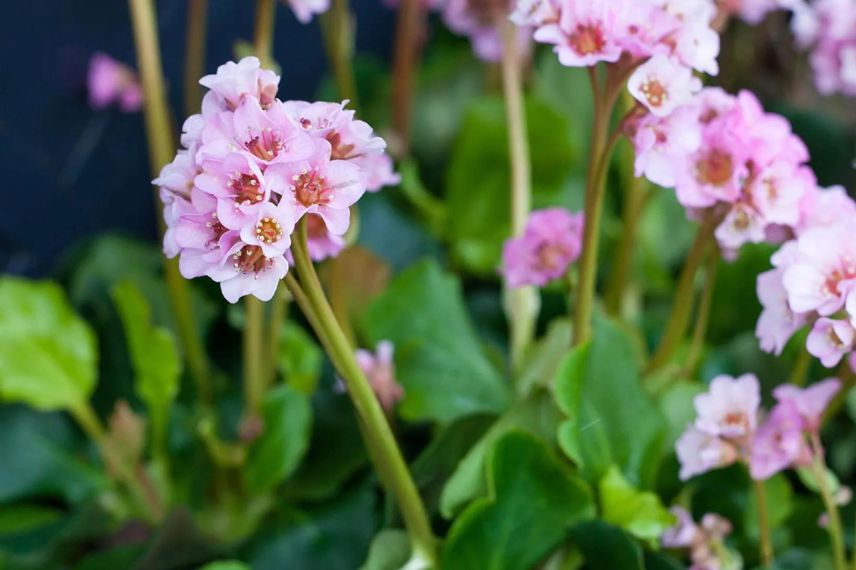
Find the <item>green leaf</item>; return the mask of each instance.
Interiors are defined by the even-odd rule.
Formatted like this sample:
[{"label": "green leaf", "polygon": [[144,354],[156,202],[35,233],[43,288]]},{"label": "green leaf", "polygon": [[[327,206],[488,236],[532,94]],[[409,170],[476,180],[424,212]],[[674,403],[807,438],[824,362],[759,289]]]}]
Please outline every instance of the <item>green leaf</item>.
[{"label": "green leaf", "polygon": [[95,386],[97,352],[95,336],[85,321],[75,314],[59,286],[49,282],[37,282],[4,276],[0,281],[0,400],[20,402],[41,410],[73,409],[82,405],[90,396]]},{"label": "green leaf", "polygon": [[573,474],[554,457],[542,440],[523,432],[510,432],[497,442],[488,461],[489,497],[476,500],[455,521],[445,542],[442,557],[444,570],[472,569],[499,570],[529,569],[551,551],[564,537],[572,524],[593,517],[595,509],[589,488],[579,477]]},{"label": "green leaf", "polygon": [[599,490],[602,518],[607,522],[624,529],[637,538],[644,540],[654,540],[659,538],[665,530],[674,525],[675,517],[662,504],[658,496],[652,492],[639,491],[626,480],[618,468],[613,466],[600,481]]},{"label": "green leaf", "polygon": [[[510,184],[507,126],[504,103],[501,97],[492,96],[473,100],[467,108],[460,131],[453,147],[447,173],[445,194],[447,202],[448,220],[453,256],[467,269],[476,273],[494,276],[500,261],[502,246],[510,232],[510,202],[507,198]],[[535,208],[561,205],[570,206],[572,201],[567,182],[572,171],[567,167],[573,155],[565,117],[541,100],[530,98],[524,102],[529,140],[539,142],[531,148],[533,203]]]},{"label": "green leaf", "polygon": [[559,428],[558,437],[562,448],[570,458],[579,463],[585,478],[593,484],[597,483],[612,465],[617,465],[632,484],[642,488],[650,488],[656,473],[666,426],[660,411],[642,388],[638,368],[638,360],[633,341],[623,329],[604,316],[595,318],[593,339],[588,345],[580,346],[569,354],[557,376],[556,393],[557,404],[569,418]]},{"label": "green leaf", "polygon": [[411,549],[409,536],[406,531],[399,529],[382,529],[372,541],[366,561],[358,570],[400,570],[408,561]]},{"label": "green leaf", "polygon": [[147,409],[152,431],[152,439],[159,448],[165,444],[171,406],[178,393],[180,386],[181,363],[174,338],[168,329],[152,325],[150,306],[138,287],[132,281],[124,281],[114,288],[112,294],[123,324],[131,360],[135,373],[135,388],[138,395],[145,404]]},{"label": "green leaf", "polygon": [[215,561],[207,564],[200,568],[200,570],[250,570],[250,566],[249,566],[243,562],[235,560],[226,560],[222,561]]},{"label": "green leaf", "polygon": [[586,568],[610,570],[645,570],[642,550],[639,544],[631,538],[629,534],[621,529],[600,520],[596,520],[577,525],[572,532],[572,537],[579,546],[583,553],[586,561]]},{"label": "green leaf", "polygon": [[477,497],[486,494],[487,486],[484,475],[487,453],[501,437],[514,430],[525,430],[545,438],[551,438],[556,429],[558,416],[548,394],[542,391],[535,392],[525,399],[515,403],[496,421],[479,441],[465,455],[444,487],[440,499],[440,512],[445,518],[450,518],[467,503]]},{"label": "green leaf", "polygon": [[307,397],[287,385],[282,385],[266,393],[262,408],[264,424],[264,433],[252,445],[249,451],[247,462],[243,473],[248,486],[254,493],[259,494],[270,490],[290,475],[297,468],[307,449],[311,428],[311,410]]},{"label": "green leaf", "polygon": [[396,277],[385,292],[371,304],[361,320],[368,346],[373,346],[382,340],[391,340],[395,345],[396,376],[406,392],[399,406],[399,413],[408,420],[432,420],[443,422],[478,412],[499,412],[508,405],[509,389],[498,372],[487,359],[465,309],[459,283],[453,276],[443,272],[435,262],[426,260],[411,267]]},{"label": "green leaf", "polygon": [[518,393],[525,396],[537,385],[546,388],[553,384],[557,372],[568,352],[568,348],[571,344],[571,328],[567,318],[561,318],[553,321],[549,326],[546,334],[527,353],[521,369],[520,376],[515,384]]},{"label": "green leaf", "polygon": [[323,354],[321,350],[313,339],[302,328],[289,319],[284,325],[280,339],[277,363],[278,367],[288,385],[303,394],[310,395],[315,391],[321,372]]}]

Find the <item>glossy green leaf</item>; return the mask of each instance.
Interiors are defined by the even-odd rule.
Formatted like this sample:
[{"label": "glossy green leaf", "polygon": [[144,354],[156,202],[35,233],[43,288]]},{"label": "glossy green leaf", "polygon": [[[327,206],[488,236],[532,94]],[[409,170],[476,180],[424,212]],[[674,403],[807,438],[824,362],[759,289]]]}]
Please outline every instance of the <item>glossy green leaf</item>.
[{"label": "glossy green leaf", "polygon": [[406,531],[399,529],[382,529],[372,541],[366,561],[358,570],[400,570],[407,562],[410,555],[410,540]]},{"label": "glossy green leaf", "polygon": [[315,391],[321,372],[323,353],[311,336],[302,328],[290,320],[285,322],[280,339],[277,363],[280,372],[291,387],[303,394],[310,395]]},{"label": "glossy green leaf", "polygon": [[368,345],[373,346],[385,339],[395,343],[396,376],[406,391],[398,409],[399,413],[408,420],[431,420],[446,422],[477,412],[500,412],[509,402],[509,390],[499,373],[486,358],[464,306],[459,283],[454,277],[446,273],[433,261],[423,261],[411,267],[395,278],[388,288],[366,311],[361,323]]},{"label": "glossy green leaf", "polygon": [[601,508],[601,517],[607,522],[623,529],[639,539],[648,540],[658,539],[666,529],[674,525],[675,517],[662,504],[659,498],[655,493],[648,491],[640,491],[630,484],[616,467],[611,467],[601,480],[599,486],[599,492]]},{"label": "glossy green leaf", "polygon": [[135,374],[135,390],[146,406],[155,444],[159,446],[164,445],[171,407],[179,391],[180,383],[181,364],[175,339],[168,329],[152,325],[150,306],[138,287],[131,281],[124,281],[115,287],[112,294],[122,321],[131,360]]},{"label": "glossy green leaf", "polygon": [[619,466],[622,472],[633,485],[645,488],[651,487],[656,472],[666,428],[663,416],[642,387],[638,369],[638,357],[631,338],[620,326],[600,315],[595,319],[593,339],[590,344],[578,347],[567,357],[557,376],[556,402],[569,418],[559,428],[558,436],[562,448],[572,460],[580,464],[584,477],[593,484],[597,483],[613,464]]},{"label": "glossy green leaf", "polygon": [[487,484],[484,477],[486,457],[489,451],[500,438],[512,431],[524,430],[547,439],[551,439],[558,423],[558,416],[548,394],[544,392],[534,392],[529,397],[514,404],[497,420],[477,443],[473,445],[460,462],[444,487],[440,499],[440,512],[445,518],[450,518],[465,505],[474,498],[485,495],[487,491]]},{"label": "glossy green leaf", "polygon": [[0,281],[0,400],[23,403],[41,410],[73,409],[82,405],[93,391],[96,379],[97,351],[95,336],[86,322],[75,314],[59,286],[49,282],[38,282],[4,276]]},{"label": "glossy green leaf", "polygon": [[558,460],[543,441],[528,433],[513,431],[504,435],[492,449],[488,462],[489,496],[473,501],[455,521],[444,544],[442,557],[444,570],[469,570],[476,568],[487,570],[502,570],[527,569],[541,559],[565,537],[571,525],[594,516],[595,509],[589,487]]},{"label": "glossy green leaf", "polygon": [[572,532],[572,537],[583,553],[586,563],[585,568],[611,570],[645,570],[642,548],[628,533],[601,520],[597,520],[583,523],[575,527]]},{"label": "glossy green leaf", "polygon": [[243,474],[248,486],[254,493],[261,493],[270,490],[294,472],[307,450],[311,428],[311,409],[306,396],[287,385],[282,385],[267,393],[262,404],[262,415],[264,423],[264,433],[251,445]]}]

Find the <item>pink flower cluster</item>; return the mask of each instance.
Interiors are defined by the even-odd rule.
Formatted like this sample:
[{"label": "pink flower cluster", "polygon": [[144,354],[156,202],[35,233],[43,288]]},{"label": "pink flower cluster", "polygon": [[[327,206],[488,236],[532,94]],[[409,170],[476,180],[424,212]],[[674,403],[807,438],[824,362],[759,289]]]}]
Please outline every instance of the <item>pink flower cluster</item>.
[{"label": "pink flower cluster", "polygon": [[785,469],[808,464],[823,449],[818,449],[819,435],[823,412],[840,387],[840,380],[827,379],[804,389],[788,384],[778,386],[773,393],[778,403],[765,417],[761,417],[760,390],[757,378],[750,373],[736,378],[721,375],[711,382],[709,391],[696,397],[695,406],[697,418],[677,441],[676,450],[681,467],[680,476],[682,480],[740,461],[747,464],[753,480],[764,480]]},{"label": "pink flower cluster", "polygon": [[401,385],[396,381],[394,359],[394,345],[389,341],[382,341],[377,344],[375,353],[362,349],[356,350],[356,357],[358,364],[366,376],[382,407],[387,411],[391,411],[395,405],[404,395],[404,391]]},{"label": "pink flower cluster", "polygon": [[503,261],[500,271],[509,287],[520,287],[526,285],[544,286],[551,281],[566,274],[571,263],[579,257],[581,251],[584,220],[583,213],[572,213],[562,208],[549,208],[531,213],[523,235],[506,240],[503,251]]},{"label": "pink flower cluster", "polygon": [[763,350],[779,355],[787,342],[798,329],[810,324],[812,329],[807,338],[807,350],[827,367],[836,366],[856,346],[856,247],[852,241],[856,227],[856,205],[843,188],[834,187],[827,190],[817,190],[809,194],[804,202],[803,220],[796,232],[796,238],[784,244],[772,257],[773,269],[758,276],[757,293],[763,308],[755,331]]},{"label": "pink flower cluster", "polygon": [[856,4],[851,0],[814,0],[810,2],[803,0],[791,0],[793,13],[792,28],[799,45],[811,50],[810,61],[818,90],[824,94],[840,93],[851,96],[856,96]]},{"label": "pink flower cluster", "polygon": [[666,531],[661,538],[661,543],[665,548],[678,549],[688,549],[690,557],[692,563],[688,570],[717,570],[733,567],[732,553],[724,547],[724,540],[732,532],[732,525],[728,520],[715,513],[706,513],[698,524],[692,519],[691,514],[681,506],[675,506],[670,509],[677,520],[676,525]]},{"label": "pink flower cluster", "polygon": [[287,271],[291,235],[299,219],[306,218],[310,254],[316,259],[338,254],[349,225],[349,208],[366,192],[397,181],[382,139],[373,135],[371,126],[354,118],[354,112],[337,103],[290,101],[284,102],[276,98],[280,78],[269,70],[261,69],[258,58],[250,57],[220,66],[216,74],[203,77],[200,83],[209,89],[202,102],[202,113],[187,118],[181,139],[183,148],[153,183],[159,186],[167,228],[163,248],[168,257],[179,256],[180,271],[187,279],[204,275],[220,283],[224,297],[231,303],[250,293],[263,301],[269,300]]},{"label": "pink flower cluster", "polygon": [[735,97],[718,88],[706,88],[688,104],[677,108],[666,117],[648,113],[628,122],[627,130],[636,150],[636,173],[663,187],[674,187],[679,201],[696,216],[711,210],[723,219],[715,232],[720,247],[727,252],[736,251],[744,242],[756,243],[781,236],[783,228],[794,230],[801,222],[808,197],[817,188],[813,171],[805,164],[809,157],[805,144],[793,133],[787,120],[778,115],[766,113],[753,93],[743,90]]},{"label": "pink flower cluster", "polygon": [[130,113],[139,111],[142,105],[143,95],[135,72],[129,67],[117,61],[105,53],[95,53],[90,60],[87,81],[90,105],[95,109],[102,109],[116,103],[123,112]]},{"label": "pink flower cluster", "polygon": [[701,86],[700,81],[692,76],[692,70],[713,74],[718,73],[719,36],[710,26],[717,12],[714,0],[568,0],[561,2],[554,0],[519,0],[511,19],[518,24],[534,27],[534,40],[551,45],[563,66],[586,67],[602,62],[610,64],[625,62],[631,69],[639,65],[630,81],[630,89],[634,97],[658,116],[664,116],[688,100]]}]

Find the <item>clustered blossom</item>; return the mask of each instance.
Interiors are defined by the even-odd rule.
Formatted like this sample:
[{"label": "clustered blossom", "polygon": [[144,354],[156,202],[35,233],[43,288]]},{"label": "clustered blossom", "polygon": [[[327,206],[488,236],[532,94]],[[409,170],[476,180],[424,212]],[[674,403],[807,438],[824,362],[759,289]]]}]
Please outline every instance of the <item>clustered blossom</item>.
[{"label": "clustered blossom", "polygon": [[572,213],[562,208],[549,208],[531,213],[523,234],[505,241],[501,272],[508,286],[517,287],[532,285],[542,287],[551,281],[566,274],[571,263],[579,257],[581,251],[584,220],[583,213]]},{"label": "clustered blossom", "polygon": [[805,143],[793,133],[787,120],[778,115],[766,113],[753,93],[743,90],[735,97],[718,88],[705,88],[689,103],[664,116],[649,113],[637,116],[625,126],[636,150],[636,173],[663,187],[674,187],[679,201],[693,216],[714,215],[722,219],[715,232],[719,246],[727,253],[734,252],[745,243],[777,240],[784,233],[795,230],[802,222],[810,196],[817,186],[813,172],[806,164],[809,157]]},{"label": "clustered blossom", "polygon": [[803,48],[810,50],[809,60],[814,73],[815,83],[819,91],[823,94],[839,93],[856,97],[856,4],[851,0],[793,0],[789,3],[793,11],[792,28],[798,44]]},{"label": "clustered blossom", "polygon": [[394,362],[394,345],[389,341],[382,341],[377,344],[375,353],[361,348],[356,351],[356,357],[358,364],[366,376],[382,407],[388,411],[392,410],[397,402],[405,395],[402,387],[396,380]]},{"label": "clustered blossom", "polygon": [[856,247],[853,243],[853,236],[856,229],[856,205],[840,187],[811,192],[804,201],[804,220],[796,229],[796,238],[784,244],[772,257],[773,269],[759,275],[757,283],[757,293],[763,307],[756,329],[762,349],[779,355],[787,342],[797,330],[809,324],[810,330],[806,342],[807,350],[828,368],[834,367],[846,356],[852,352],[856,341]]},{"label": "clustered blossom", "polygon": [[561,64],[573,67],[589,67],[599,63],[620,64],[628,71],[636,68],[629,84],[631,92],[638,101],[658,116],[668,115],[671,110],[688,101],[701,87],[700,81],[692,75],[693,70],[716,75],[718,71],[719,36],[711,26],[717,12],[714,0],[567,0],[563,2],[552,0],[519,0],[512,19],[516,24],[534,27],[533,37],[538,42],[552,45]]},{"label": "clustered blossom", "polygon": [[209,89],[202,102],[202,112],[186,119],[181,140],[183,148],[153,183],[159,186],[167,228],[163,248],[168,257],[179,256],[180,273],[188,278],[207,276],[220,283],[224,297],[232,303],[249,294],[269,301],[289,267],[291,235],[300,219],[306,220],[309,254],[317,260],[337,254],[344,244],[343,236],[349,227],[350,207],[366,192],[397,181],[383,141],[343,103],[283,101],[276,98],[280,78],[274,72],[260,68],[259,59],[250,57],[220,66],[216,74],[203,77],[200,83]]},{"label": "clustered blossom", "polygon": [[87,81],[90,105],[95,109],[102,109],[116,103],[123,112],[132,113],[140,110],[143,98],[142,90],[135,73],[131,68],[117,61],[105,53],[95,53],[90,60]]},{"label": "clustered blossom", "polygon": [[675,506],[670,509],[677,520],[676,524],[665,532],[661,538],[661,543],[665,548],[676,549],[687,549],[692,563],[688,570],[721,570],[736,569],[741,567],[739,556],[725,547],[724,540],[732,532],[732,525],[728,520],[715,513],[708,513],[703,516],[700,523],[696,523],[689,512],[681,506]]},{"label": "clustered blossom", "polygon": [[816,383],[805,389],[786,384],[776,388],[773,393],[777,403],[770,412],[762,416],[760,390],[757,378],[750,373],[737,378],[719,376],[712,381],[708,392],[695,397],[697,418],[677,441],[676,450],[681,467],[680,476],[682,480],[738,462],[747,464],[752,479],[764,480],[785,469],[809,464],[822,450],[817,448],[823,413],[841,385],[839,380],[832,378]]}]

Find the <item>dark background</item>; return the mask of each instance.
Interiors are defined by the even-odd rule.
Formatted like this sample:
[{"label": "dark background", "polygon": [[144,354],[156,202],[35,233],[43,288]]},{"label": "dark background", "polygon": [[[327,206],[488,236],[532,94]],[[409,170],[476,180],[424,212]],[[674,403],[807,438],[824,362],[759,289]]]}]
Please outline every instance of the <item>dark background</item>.
[{"label": "dark background", "polygon": [[[117,110],[92,111],[87,103],[85,81],[89,57],[98,50],[136,68],[127,2],[120,0],[55,0],[20,2],[5,2],[0,27],[0,174],[3,204],[0,208],[0,272],[40,275],[52,272],[61,253],[84,238],[109,230],[156,241],[154,202],[141,113],[123,114]],[[278,4],[274,56],[282,66],[281,97],[288,99],[312,99],[327,68],[317,20],[305,25],[299,23],[285,4]],[[206,72],[213,73],[218,65],[234,57],[233,46],[236,41],[251,39],[255,8],[253,0],[209,0]],[[187,0],[158,0],[157,5],[162,54],[172,110],[182,117],[182,84]],[[357,52],[387,59],[391,47],[394,14],[378,0],[355,0],[352,5],[357,17]]]}]

